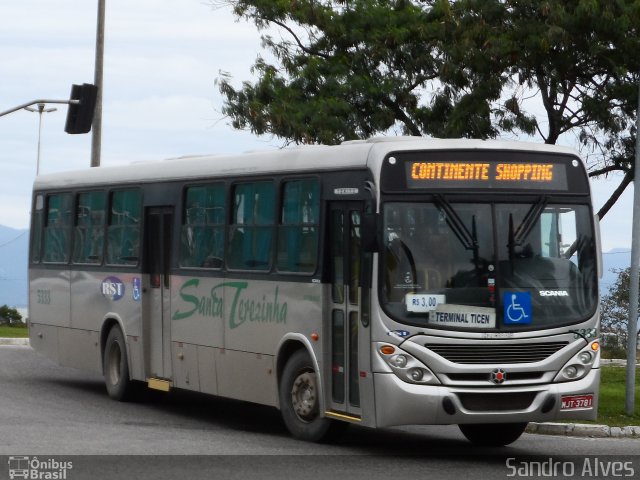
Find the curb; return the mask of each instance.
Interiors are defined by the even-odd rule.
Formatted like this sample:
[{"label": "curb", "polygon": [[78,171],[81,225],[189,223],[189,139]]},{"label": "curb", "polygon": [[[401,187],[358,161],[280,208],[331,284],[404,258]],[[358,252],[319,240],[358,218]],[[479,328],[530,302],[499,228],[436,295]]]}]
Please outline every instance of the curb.
[{"label": "curb", "polygon": [[29,340],[29,338],[0,338],[0,345],[26,345],[26,346],[30,345]]},{"label": "curb", "polygon": [[[626,367],[627,363],[627,359],[601,359],[600,361],[601,365],[611,366]],[[640,366],[640,361],[636,363],[636,366]]]},{"label": "curb", "polygon": [[640,438],[640,426],[611,427],[606,425],[588,424],[556,423],[542,423],[530,422],[525,431],[528,433],[550,435],[568,436],[594,438]]}]

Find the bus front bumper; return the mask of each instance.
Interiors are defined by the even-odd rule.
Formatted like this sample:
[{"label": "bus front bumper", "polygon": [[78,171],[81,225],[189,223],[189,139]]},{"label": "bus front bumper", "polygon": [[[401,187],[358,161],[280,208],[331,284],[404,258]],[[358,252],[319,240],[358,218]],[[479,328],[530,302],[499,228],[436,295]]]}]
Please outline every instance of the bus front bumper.
[{"label": "bus front bumper", "polygon": [[[600,369],[592,369],[585,377],[577,381],[547,384],[512,387],[506,386],[497,386],[490,388],[466,388],[462,387],[421,385],[406,383],[392,373],[374,373],[374,383],[376,403],[376,426],[381,427],[401,425],[454,424],[540,422],[577,419],[582,420],[595,420],[597,413]],[[562,408],[562,397],[584,395],[592,398],[590,407],[574,408],[570,410]]]}]

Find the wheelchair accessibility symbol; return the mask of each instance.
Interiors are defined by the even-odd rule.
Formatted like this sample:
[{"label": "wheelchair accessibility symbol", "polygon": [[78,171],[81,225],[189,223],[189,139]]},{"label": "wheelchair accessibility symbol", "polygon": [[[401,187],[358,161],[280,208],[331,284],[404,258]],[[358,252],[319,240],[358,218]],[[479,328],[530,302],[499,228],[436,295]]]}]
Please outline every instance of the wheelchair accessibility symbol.
[{"label": "wheelchair accessibility symbol", "polygon": [[527,324],[531,324],[532,320],[531,298],[531,294],[527,292],[505,292],[503,297],[504,311],[504,325],[513,325],[518,324],[522,325]]}]

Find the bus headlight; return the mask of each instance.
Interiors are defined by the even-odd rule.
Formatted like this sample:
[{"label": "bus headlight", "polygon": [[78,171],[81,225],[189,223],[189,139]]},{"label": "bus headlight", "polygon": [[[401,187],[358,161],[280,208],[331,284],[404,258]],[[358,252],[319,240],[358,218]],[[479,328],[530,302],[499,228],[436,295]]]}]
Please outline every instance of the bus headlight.
[{"label": "bus headlight", "polygon": [[411,368],[408,372],[414,382],[419,382],[424,378],[425,370],[420,368],[414,368],[416,367],[412,368]]},{"label": "bus headlight", "polygon": [[579,360],[584,364],[586,365],[591,363],[593,359],[593,355],[588,351],[582,351],[578,356]]},{"label": "bus headlight", "polygon": [[566,378],[570,380],[573,380],[577,378],[584,369],[579,366],[575,365],[569,365],[562,370],[562,375]]},{"label": "bus headlight", "polygon": [[569,360],[560,371],[554,381],[573,381],[583,378],[592,368],[597,358],[599,349],[599,344],[597,341],[593,341]]},{"label": "bus headlight", "polygon": [[377,349],[380,356],[396,375],[405,382],[419,384],[439,384],[437,377],[423,363],[413,356],[405,351],[401,351],[396,347],[392,347],[387,345],[383,345]]},{"label": "bus headlight", "polygon": [[394,366],[398,368],[403,368],[407,366],[408,360],[405,354],[399,354],[393,356],[389,358],[389,363],[394,365]]}]

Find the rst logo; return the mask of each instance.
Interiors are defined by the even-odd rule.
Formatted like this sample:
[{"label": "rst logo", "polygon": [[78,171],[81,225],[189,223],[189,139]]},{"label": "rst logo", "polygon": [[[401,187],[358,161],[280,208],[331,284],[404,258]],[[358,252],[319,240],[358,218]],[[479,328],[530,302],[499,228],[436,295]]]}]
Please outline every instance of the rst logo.
[{"label": "rst logo", "polygon": [[125,285],[119,278],[115,277],[106,277],[102,282],[101,287],[101,291],[102,295],[114,301],[118,301],[124,296],[125,290]]}]

